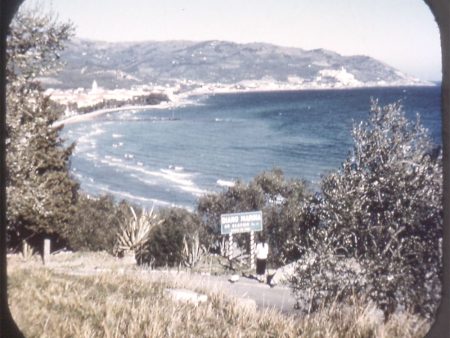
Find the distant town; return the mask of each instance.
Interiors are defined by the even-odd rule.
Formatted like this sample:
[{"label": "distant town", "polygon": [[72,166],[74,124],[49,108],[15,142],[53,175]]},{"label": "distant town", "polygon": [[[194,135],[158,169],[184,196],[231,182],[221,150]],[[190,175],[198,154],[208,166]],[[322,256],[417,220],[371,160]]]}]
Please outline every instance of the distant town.
[{"label": "distant town", "polygon": [[[289,77],[287,81],[278,81],[268,76],[259,80],[244,80],[234,84],[222,83],[204,83],[199,81],[185,80],[179,80],[172,84],[158,85],[133,85],[129,88],[120,88],[110,89],[104,88],[94,80],[90,89],[81,87],[74,89],[48,88],[45,93],[50,96],[53,101],[62,106],[64,113],[64,117],[88,113],[102,109],[110,109],[126,107],[157,105],[164,103],[171,103],[175,105],[181,102],[189,96],[222,93],[262,91],[302,90],[325,89],[339,89],[381,86],[401,86],[406,84],[400,81],[396,82],[379,81],[375,83],[371,82],[366,83],[356,80],[354,76],[341,67],[341,70],[322,70],[319,76],[313,81],[306,81],[295,76]],[[424,85],[424,83],[407,83],[411,85]],[[425,85],[433,85],[427,83]]]}]

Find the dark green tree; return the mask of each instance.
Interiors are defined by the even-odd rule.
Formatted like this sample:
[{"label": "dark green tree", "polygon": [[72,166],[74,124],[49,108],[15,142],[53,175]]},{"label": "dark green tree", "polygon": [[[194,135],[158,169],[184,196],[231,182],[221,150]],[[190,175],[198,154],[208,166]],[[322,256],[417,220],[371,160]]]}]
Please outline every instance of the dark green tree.
[{"label": "dark green tree", "polygon": [[[120,230],[122,224],[126,223],[132,216],[129,203],[122,201],[119,203],[115,202],[112,196],[108,195],[104,195],[99,197],[91,197],[80,193],[77,201],[75,211],[69,222],[69,227],[65,232],[65,236],[71,249],[78,251],[106,251],[115,255],[115,248],[117,240],[117,234]],[[141,212],[140,208],[133,206],[134,209],[139,215]]]},{"label": "dark green tree", "polygon": [[11,25],[7,40],[7,65],[6,69],[7,81],[7,165],[8,169],[7,184],[7,201],[8,239],[11,246],[16,246],[21,239],[37,238],[41,235],[63,235],[73,212],[73,206],[76,200],[78,184],[69,176],[69,160],[73,146],[65,147],[59,135],[61,127],[53,127],[52,124],[58,119],[60,112],[54,109],[39,82],[39,78],[57,70],[61,65],[58,54],[72,33],[71,23],[60,23],[52,15],[28,8],[19,10]]}]

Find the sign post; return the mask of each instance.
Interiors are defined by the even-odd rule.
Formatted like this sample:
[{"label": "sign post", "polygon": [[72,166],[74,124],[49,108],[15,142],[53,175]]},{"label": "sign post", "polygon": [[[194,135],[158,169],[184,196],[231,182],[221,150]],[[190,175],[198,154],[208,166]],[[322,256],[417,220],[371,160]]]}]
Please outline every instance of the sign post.
[{"label": "sign post", "polygon": [[221,214],[221,235],[229,235],[228,252],[228,256],[231,260],[233,249],[232,250],[233,242],[233,234],[238,233],[243,233],[250,232],[250,266],[252,270],[254,267],[255,246],[254,243],[254,231],[262,231],[263,224],[262,219],[262,211],[255,211],[251,212],[247,212],[227,214]]},{"label": "sign post", "polygon": [[233,237],[231,232],[228,236],[229,236],[228,247],[228,257],[231,261],[233,254]]},{"label": "sign post", "polygon": [[254,235],[254,231],[251,231],[250,234],[250,268],[253,269],[254,269],[255,257],[255,248]]}]

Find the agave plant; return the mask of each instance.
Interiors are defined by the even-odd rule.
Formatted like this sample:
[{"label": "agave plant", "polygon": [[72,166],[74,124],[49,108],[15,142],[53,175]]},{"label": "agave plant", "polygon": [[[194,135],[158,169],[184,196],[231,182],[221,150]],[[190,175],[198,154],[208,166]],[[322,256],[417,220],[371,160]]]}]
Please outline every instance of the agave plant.
[{"label": "agave plant", "polygon": [[184,264],[191,269],[196,266],[205,254],[206,250],[205,246],[200,244],[199,232],[195,232],[195,233],[188,236],[183,236],[183,249],[182,253],[183,259]]},{"label": "agave plant", "polygon": [[22,259],[26,261],[31,259],[35,254],[35,252],[33,248],[24,240],[23,239],[22,246]]},{"label": "agave plant", "polygon": [[152,229],[162,222],[154,212],[153,208],[148,212],[144,209],[138,217],[135,211],[130,205],[132,216],[126,223],[122,224],[121,228],[117,234],[117,251],[120,253],[131,252],[135,252],[147,243]]}]

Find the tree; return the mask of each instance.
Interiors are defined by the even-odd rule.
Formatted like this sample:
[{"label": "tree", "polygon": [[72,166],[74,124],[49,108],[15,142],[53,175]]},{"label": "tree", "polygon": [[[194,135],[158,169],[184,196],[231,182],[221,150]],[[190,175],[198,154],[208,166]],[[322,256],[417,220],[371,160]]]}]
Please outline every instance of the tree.
[{"label": "tree", "polygon": [[60,23],[51,14],[43,14],[40,10],[20,9],[12,22],[7,39],[7,65],[6,69],[7,87],[6,97],[7,107],[7,134],[6,145],[7,155],[6,160],[8,169],[7,178],[7,228],[10,246],[17,245],[20,240],[42,234],[59,236],[64,233],[73,211],[78,185],[69,175],[69,160],[73,146],[65,147],[59,133],[61,126],[55,128],[51,125],[58,119],[60,112],[53,109],[39,82],[39,77],[49,74],[61,65],[58,52],[63,49],[63,43],[72,35],[72,25],[67,23]]},{"label": "tree", "polygon": [[[321,185],[322,199],[320,206],[322,231],[321,245],[330,249],[326,254],[356,260],[362,267],[359,273],[363,284],[358,286],[366,291],[388,315],[399,305],[427,315],[432,315],[438,300],[442,264],[440,259],[442,252],[442,155],[440,149],[433,146],[426,129],[421,124],[418,116],[414,124],[407,120],[401,106],[397,103],[381,107],[373,102],[368,122],[362,122],[353,128],[354,147],[352,152],[343,164],[342,169],[324,178]],[[342,284],[334,292],[341,292],[347,286]]]},{"label": "tree", "polygon": [[[69,223],[68,229],[64,234],[67,239],[70,248],[77,251],[106,251],[115,255],[115,248],[117,240],[117,234],[120,230],[122,224],[126,224],[133,216],[130,210],[131,206],[124,200],[117,204],[110,195],[105,195],[95,198],[80,194],[78,197],[74,214]],[[142,211],[137,206],[132,206],[139,216]]]}]

